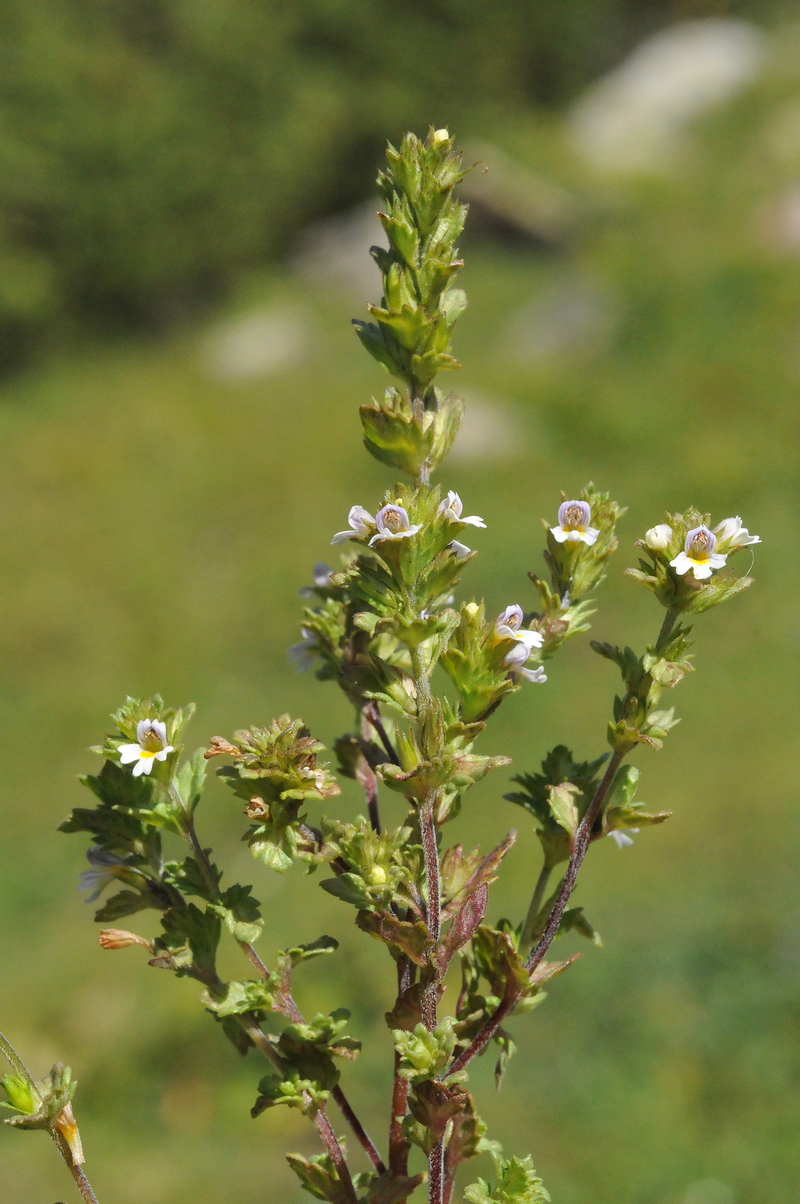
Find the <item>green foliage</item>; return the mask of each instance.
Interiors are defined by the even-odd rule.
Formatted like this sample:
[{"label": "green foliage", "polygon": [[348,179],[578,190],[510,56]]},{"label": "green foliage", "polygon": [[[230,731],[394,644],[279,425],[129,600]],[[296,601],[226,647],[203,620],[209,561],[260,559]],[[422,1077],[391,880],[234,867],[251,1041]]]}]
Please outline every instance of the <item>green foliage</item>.
[{"label": "green foliage", "polygon": [[501,1154],[493,1153],[495,1165],[496,1180],[493,1187],[487,1182],[481,1179],[464,1190],[464,1198],[471,1204],[549,1204],[551,1198],[534,1169],[530,1155],[524,1159],[513,1158],[506,1160]]},{"label": "green foliage", "polygon": [[350,1016],[348,1009],[341,1008],[327,1016],[319,1014],[309,1023],[294,1023],[286,1027],[278,1039],[276,1048],[284,1067],[283,1072],[267,1074],[259,1083],[259,1095],[251,1113],[255,1117],[268,1108],[282,1104],[299,1109],[305,1114],[313,1115],[326,1102],[331,1091],[339,1081],[340,1072],[333,1062],[334,1056],[353,1060],[362,1044],[351,1037],[340,1035]]},{"label": "green foliage", "polygon": [[568,859],[570,852],[570,834],[574,836],[574,828],[565,827],[559,819],[553,806],[553,789],[565,785],[574,787],[575,809],[579,818],[585,814],[599,784],[600,770],[608,755],[604,754],[592,762],[576,762],[571,751],[564,745],[558,745],[545,756],[540,773],[515,775],[512,779],[524,789],[503,796],[524,808],[539,822],[536,832],[542,845],[546,866],[551,868]]},{"label": "green foliage", "polygon": [[236,732],[232,744],[220,737],[214,738],[205,756],[230,755],[235,765],[221,768],[217,773],[233,790],[237,797],[248,800],[247,817],[257,820],[247,835],[247,841],[253,855],[275,870],[286,871],[297,856],[314,851],[304,832],[304,817],[300,814],[304,800],[322,800],[339,794],[340,788],[324,763],[318,763],[318,754],[325,746],[314,739],[302,722],[283,715],[265,728],[253,728]]}]

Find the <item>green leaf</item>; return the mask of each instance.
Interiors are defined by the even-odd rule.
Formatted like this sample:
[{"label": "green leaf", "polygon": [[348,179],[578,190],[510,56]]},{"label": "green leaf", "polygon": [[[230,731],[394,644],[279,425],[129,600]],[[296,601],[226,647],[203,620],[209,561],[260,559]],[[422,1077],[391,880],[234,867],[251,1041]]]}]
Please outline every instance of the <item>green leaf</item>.
[{"label": "green leaf", "polygon": [[204,789],[206,777],[206,760],[204,756],[205,749],[200,748],[183,764],[175,778],[176,785],[187,811],[191,815],[197,807]]},{"label": "green leaf", "polygon": [[493,1187],[487,1182],[481,1179],[464,1189],[464,1198],[471,1204],[550,1204],[551,1197],[533,1168],[531,1157],[523,1159],[512,1158],[507,1160],[500,1154],[492,1151],[496,1174],[496,1181]]},{"label": "green leaf", "polygon": [[574,840],[579,822],[579,812],[576,800],[580,797],[581,793],[580,787],[570,782],[564,782],[556,786],[548,786],[548,800],[553,817],[556,821],[570,836]]}]

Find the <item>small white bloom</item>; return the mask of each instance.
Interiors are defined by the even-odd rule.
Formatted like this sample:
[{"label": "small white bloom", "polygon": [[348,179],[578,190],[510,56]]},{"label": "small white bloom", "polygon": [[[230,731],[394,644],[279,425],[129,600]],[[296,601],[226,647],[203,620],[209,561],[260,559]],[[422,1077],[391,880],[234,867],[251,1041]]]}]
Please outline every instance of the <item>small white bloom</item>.
[{"label": "small white bloom", "polygon": [[411,537],[422,529],[422,524],[410,525],[408,514],[404,507],[390,503],[377,512],[374,522],[378,529],[377,533],[370,539],[370,546],[385,540],[394,541]]},{"label": "small white bloom", "polygon": [[541,683],[547,680],[541,665],[530,669],[523,668],[535,649],[542,647],[544,639],[541,633],[520,627],[524,617],[521,607],[515,604],[506,608],[496,619],[494,627],[494,641],[513,640],[514,644],[505,655],[503,662],[513,674],[532,682]]},{"label": "small white bloom", "polygon": [[533,668],[519,668],[515,671],[519,676],[528,681],[535,684],[542,684],[547,681],[547,677],[542,666],[537,666]]},{"label": "small white bloom", "polygon": [[336,545],[356,537],[363,539],[367,537],[371,528],[375,526],[375,519],[363,506],[355,505],[350,510],[348,516],[349,529],[336,533],[331,541],[331,545]]},{"label": "small white bloom", "polygon": [[568,500],[561,504],[558,511],[558,525],[550,529],[557,542],[562,543],[569,541],[582,541],[588,546],[593,545],[597,539],[600,532],[590,526],[591,516],[591,509],[587,502],[579,500]]},{"label": "small white bloom", "polygon": [[463,559],[471,553],[471,549],[465,545],[457,541],[453,540],[448,546],[457,560]]},{"label": "small white bloom", "polygon": [[127,865],[125,859],[114,853],[93,845],[87,850],[86,857],[93,868],[82,872],[79,876],[78,890],[82,892],[91,891],[86,900],[87,904],[95,901],[106,887],[119,880],[119,868]]},{"label": "small white bloom", "polygon": [[315,633],[305,627],[301,627],[302,640],[290,646],[288,650],[289,659],[294,665],[297,672],[309,671],[313,666],[313,654],[316,650],[317,646]]},{"label": "small white bloom", "polygon": [[720,544],[727,544],[730,549],[747,546],[761,542],[760,537],[749,535],[748,529],[742,526],[742,520],[740,516],[735,516],[724,520],[713,529]]},{"label": "small white bloom", "polygon": [[646,532],[645,541],[648,547],[653,550],[664,550],[668,547],[673,535],[673,529],[667,524],[658,524]]},{"label": "small white bloom", "polygon": [[485,528],[486,524],[479,516],[462,517],[463,505],[459,495],[453,491],[449,491],[446,498],[442,500],[437,510],[437,515],[445,517],[451,522],[456,522],[481,528]]},{"label": "small white bloom", "polygon": [[527,629],[521,627],[524,615],[520,605],[514,604],[504,609],[495,621],[495,640],[512,639],[519,642],[527,648],[529,653],[535,648],[543,647],[544,639],[541,633]]},{"label": "small white bloom", "polygon": [[724,554],[715,553],[716,537],[705,525],[690,530],[686,535],[685,548],[670,564],[679,575],[684,575],[691,569],[696,580],[710,579],[713,571],[724,567],[727,558]]},{"label": "small white bloom", "polygon": [[608,833],[608,836],[613,839],[619,849],[632,846],[634,842],[631,835],[628,833],[638,834],[640,830],[637,828],[629,828],[627,832],[616,830]]},{"label": "small white bloom", "polygon": [[151,773],[154,760],[165,761],[169,753],[174,751],[173,746],[167,745],[166,724],[159,720],[141,720],[137,725],[137,743],[123,744],[119,745],[120,763],[124,765],[133,763],[133,777]]}]

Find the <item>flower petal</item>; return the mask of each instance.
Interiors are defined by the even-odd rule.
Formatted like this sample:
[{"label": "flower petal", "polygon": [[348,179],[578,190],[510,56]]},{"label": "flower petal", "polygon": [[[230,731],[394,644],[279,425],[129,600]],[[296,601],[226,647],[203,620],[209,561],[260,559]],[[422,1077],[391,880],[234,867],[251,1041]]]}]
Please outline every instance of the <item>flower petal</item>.
[{"label": "flower petal", "polygon": [[140,744],[124,744],[119,746],[118,750],[120,754],[120,764],[128,764],[136,760],[141,756],[142,750]]}]

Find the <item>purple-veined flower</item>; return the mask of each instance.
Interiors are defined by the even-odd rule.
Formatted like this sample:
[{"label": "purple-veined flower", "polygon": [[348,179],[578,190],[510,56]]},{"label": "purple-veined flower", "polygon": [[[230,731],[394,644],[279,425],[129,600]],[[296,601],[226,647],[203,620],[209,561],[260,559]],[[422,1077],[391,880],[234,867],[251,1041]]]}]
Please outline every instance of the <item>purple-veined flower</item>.
[{"label": "purple-veined flower", "polygon": [[313,654],[317,647],[315,633],[306,627],[301,627],[302,640],[288,647],[288,657],[294,665],[297,672],[309,671],[313,666]]},{"label": "purple-veined flower", "polygon": [[121,878],[120,867],[128,867],[124,858],[93,844],[87,851],[86,856],[92,868],[82,872],[79,876],[78,891],[83,892],[91,892],[86,899],[87,904],[97,900],[104,889]]},{"label": "purple-veined flower", "polygon": [[320,588],[330,588],[333,571],[330,566],[323,562],[318,562],[314,565],[312,573],[313,586],[307,586],[301,587],[298,591],[298,595],[302,598],[311,598],[315,596],[315,587]]},{"label": "purple-veined flower", "polygon": [[591,509],[587,502],[579,500],[566,500],[559,506],[558,515],[558,525],[550,529],[556,541],[562,543],[569,541],[582,541],[588,546],[593,545],[597,539],[600,532],[590,526],[591,518]]},{"label": "purple-veined flower", "polygon": [[440,504],[437,510],[437,516],[443,516],[451,522],[456,522],[480,528],[485,528],[486,524],[479,516],[462,517],[463,505],[459,495],[453,491],[449,491],[446,497]]},{"label": "purple-veined flower", "polygon": [[709,579],[714,571],[725,566],[727,556],[715,552],[717,537],[704,524],[690,530],[686,535],[684,549],[670,563],[677,574],[683,575],[692,570],[695,580]]},{"label": "purple-veined flower", "polygon": [[747,528],[742,526],[742,520],[740,516],[727,518],[718,524],[714,529],[718,545],[726,545],[729,550],[762,542],[760,537],[750,535]]},{"label": "purple-veined flower", "polygon": [[333,546],[354,538],[364,539],[368,536],[371,528],[375,526],[376,519],[363,507],[357,504],[350,509],[348,516],[349,530],[337,532],[331,541]]},{"label": "purple-veined flower", "polygon": [[520,627],[524,617],[522,608],[515,604],[505,608],[497,618],[494,625],[494,641],[513,640],[515,645],[506,653],[503,663],[514,674],[534,683],[543,683],[548,679],[540,665],[530,669],[524,667],[535,649],[542,647],[544,639],[541,633]]},{"label": "purple-veined flower", "polygon": [[668,547],[673,536],[673,530],[668,524],[664,523],[655,526],[647,531],[645,536],[645,540],[647,547],[653,550],[664,550]]},{"label": "purple-veined flower", "polygon": [[630,834],[639,834],[640,828],[631,828],[626,831],[615,830],[608,833],[608,836],[613,839],[619,849],[632,846],[634,842]]},{"label": "purple-veined flower", "polygon": [[169,753],[174,751],[173,746],[167,744],[166,724],[158,719],[146,720],[137,722],[137,743],[119,744],[120,761],[122,765],[133,764],[133,777],[151,773],[154,761],[165,761]]},{"label": "purple-veined flower", "polygon": [[388,503],[377,512],[374,522],[378,529],[376,534],[370,539],[370,546],[382,541],[395,541],[411,537],[422,529],[422,524],[411,525],[406,509],[398,504]]}]

